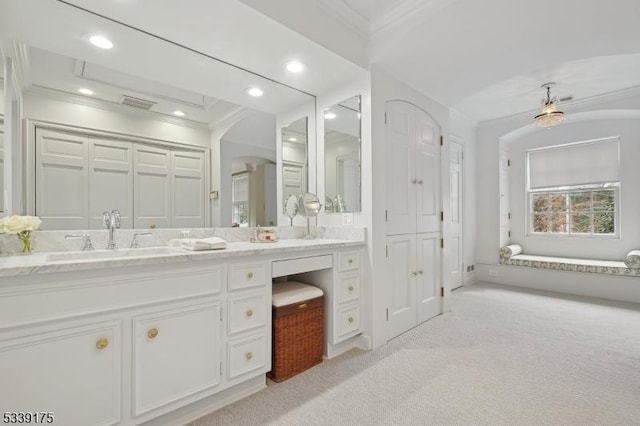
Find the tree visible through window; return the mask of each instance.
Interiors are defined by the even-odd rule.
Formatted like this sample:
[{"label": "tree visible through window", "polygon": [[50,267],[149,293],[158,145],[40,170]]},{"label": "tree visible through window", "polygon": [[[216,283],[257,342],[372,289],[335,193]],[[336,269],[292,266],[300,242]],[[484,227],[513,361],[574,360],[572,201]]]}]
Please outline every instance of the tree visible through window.
[{"label": "tree visible through window", "polygon": [[617,192],[616,188],[599,188],[597,189],[571,189],[554,191],[536,192],[530,192],[530,231],[535,233],[590,235],[616,235],[616,206]]}]

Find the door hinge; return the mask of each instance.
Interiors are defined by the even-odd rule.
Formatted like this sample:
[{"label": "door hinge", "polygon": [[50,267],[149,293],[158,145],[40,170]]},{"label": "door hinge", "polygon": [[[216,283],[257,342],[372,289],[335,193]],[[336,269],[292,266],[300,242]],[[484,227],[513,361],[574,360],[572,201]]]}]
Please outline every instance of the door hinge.
[{"label": "door hinge", "polygon": [[511,231],[508,231],[508,237],[511,237]]},{"label": "door hinge", "polygon": [[441,248],[444,248],[444,239],[441,238]]},{"label": "door hinge", "polygon": [[223,310],[221,307],[220,312],[220,321],[223,321]]},{"label": "door hinge", "polygon": [[387,114],[385,111],[385,114],[384,123],[387,124]]},{"label": "door hinge", "polygon": [[389,318],[389,310],[390,309],[386,308],[386,319],[388,322]]},{"label": "door hinge", "polygon": [[388,210],[385,210],[385,221],[388,221]]},{"label": "door hinge", "polygon": [[441,221],[444,221],[444,213],[445,212],[441,211],[440,218]]},{"label": "door hinge", "polygon": [[388,257],[388,245],[386,245],[385,248],[385,255],[387,259]]},{"label": "door hinge", "polygon": [[511,213],[508,213],[508,219],[511,219]]},{"label": "door hinge", "polygon": [[222,367],[222,362],[220,362],[219,365],[219,370],[221,376],[223,374]]},{"label": "door hinge", "polygon": [[445,288],[441,287],[441,297],[444,297],[444,289]]},{"label": "door hinge", "polygon": [[507,166],[511,166],[510,158],[509,160],[508,158],[507,165]]},{"label": "door hinge", "polygon": [[440,139],[440,146],[443,146],[443,137],[441,134]]}]

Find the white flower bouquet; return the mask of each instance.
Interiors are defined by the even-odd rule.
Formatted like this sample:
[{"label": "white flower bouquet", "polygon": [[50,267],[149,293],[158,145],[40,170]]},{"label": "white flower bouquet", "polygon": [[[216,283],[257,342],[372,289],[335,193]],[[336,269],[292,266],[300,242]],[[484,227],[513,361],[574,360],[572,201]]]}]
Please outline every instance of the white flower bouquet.
[{"label": "white flower bouquet", "polygon": [[31,253],[31,248],[30,233],[40,227],[41,223],[41,219],[35,216],[26,216],[14,215],[0,219],[0,232],[12,234],[16,234],[23,244],[22,253]]}]

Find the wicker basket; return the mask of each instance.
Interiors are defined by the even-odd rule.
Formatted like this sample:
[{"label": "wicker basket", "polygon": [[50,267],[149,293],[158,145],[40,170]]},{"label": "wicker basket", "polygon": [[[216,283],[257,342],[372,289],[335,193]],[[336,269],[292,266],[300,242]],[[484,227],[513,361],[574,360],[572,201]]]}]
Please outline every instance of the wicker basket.
[{"label": "wicker basket", "polygon": [[272,306],[272,368],[269,375],[272,380],[280,382],[289,378],[309,368],[322,362],[324,335],[324,296],[302,301],[279,307]]}]

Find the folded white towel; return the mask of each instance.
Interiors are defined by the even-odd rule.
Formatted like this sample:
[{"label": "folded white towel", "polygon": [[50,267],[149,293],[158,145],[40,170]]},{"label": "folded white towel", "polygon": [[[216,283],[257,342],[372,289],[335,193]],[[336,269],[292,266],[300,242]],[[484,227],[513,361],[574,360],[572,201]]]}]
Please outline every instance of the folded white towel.
[{"label": "folded white towel", "polygon": [[500,250],[500,257],[504,259],[508,259],[523,252],[523,250],[521,246],[517,244],[512,244],[502,247]]},{"label": "folded white towel", "polygon": [[168,242],[168,245],[172,247],[177,247],[189,250],[197,251],[204,250],[225,249],[227,246],[227,242],[219,237],[209,237],[211,238],[197,239],[184,238],[182,239],[173,239]]},{"label": "folded white towel", "polygon": [[627,255],[624,261],[627,267],[631,269],[640,269],[640,250],[631,250]]}]

